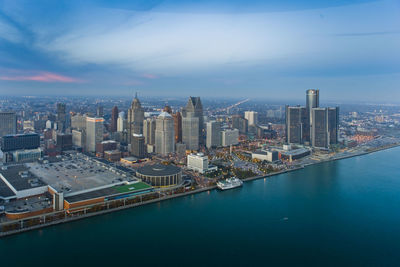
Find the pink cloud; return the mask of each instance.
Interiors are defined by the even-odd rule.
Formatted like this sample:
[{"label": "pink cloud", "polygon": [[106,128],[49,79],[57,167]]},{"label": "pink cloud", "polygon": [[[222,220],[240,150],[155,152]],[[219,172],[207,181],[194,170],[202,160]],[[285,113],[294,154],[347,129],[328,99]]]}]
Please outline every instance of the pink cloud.
[{"label": "pink cloud", "polygon": [[156,79],[159,77],[153,74],[146,73],[142,75],[143,78],[150,79]]},{"label": "pink cloud", "polygon": [[47,82],[54,82],[71,83],[82,82],[82,80],[49,72],[37,72],[37,73],[29,75],[16,75],[0,76],[0,80],[15,81],[28,81]]}]

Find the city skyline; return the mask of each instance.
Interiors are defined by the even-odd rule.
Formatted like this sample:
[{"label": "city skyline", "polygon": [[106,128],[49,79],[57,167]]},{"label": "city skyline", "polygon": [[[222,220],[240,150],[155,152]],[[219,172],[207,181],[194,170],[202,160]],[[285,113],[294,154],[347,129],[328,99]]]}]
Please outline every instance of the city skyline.
[{"label": "city skyline", "polygon": [[208,1],[198,4],[188,1],[142,1],[138,2],[118,1],[111,3],[104,1],[90,1],[82,4],[77,1],[61,1],[54,4],[44,1],[31,2],[2,0],[0,4],[0,93],[7,95],[111,95],[131,96],[136,87],[142,96],[166,96],[197,95],[203,97],[241,97],[245,93],[272,100],[282,100],[282,96],[293,95],[299,90],[317,88],[324,90],[324,98],[329,101],[344,101],[350,98],[359,101],[392,102],[400,96],[398,88],[400,81],[400,56],[397,48],[400,44],[399,19],[397,15],[400,9],[398,1],[336,1],[332,3],[321,3],[317,1],[272,1],[267,4],[257,0],[248,5],[243,1]]}]

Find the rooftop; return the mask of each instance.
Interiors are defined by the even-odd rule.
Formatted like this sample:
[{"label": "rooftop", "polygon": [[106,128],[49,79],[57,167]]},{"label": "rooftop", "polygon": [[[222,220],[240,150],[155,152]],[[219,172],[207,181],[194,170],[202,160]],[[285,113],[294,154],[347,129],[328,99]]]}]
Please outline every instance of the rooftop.
[{"label": "rooftop", "polygon": [[30,169],[24,165],[14,165],[12,166],[5,166],[0,169],[0,174],[18,191],[44,186],[47,185],[29,170]]},{"label": "rooftop", "polygon": [[153,164],[155,165],[147,165],[138,169],[137,172],[143,175],[154,176],[163,176],[174,175],[180,172],[181,170],[181,168],[171,165]]}]

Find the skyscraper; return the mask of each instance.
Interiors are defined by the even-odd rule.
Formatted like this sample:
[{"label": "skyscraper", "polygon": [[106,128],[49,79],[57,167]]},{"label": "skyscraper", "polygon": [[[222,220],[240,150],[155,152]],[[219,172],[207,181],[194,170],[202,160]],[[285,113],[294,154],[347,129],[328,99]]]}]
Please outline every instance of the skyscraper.
[{"label": "skyscraper", "polygon": [[182,119],[182,142],[186,145],[186,149],[191,150],[198,150],[199,148],[199,117],[196,116],[194,112],[186,112],[186,117],[185,115]]},{"label": "skyscraper", "polygon": [[172,117],[169,113],[165,112],[163,112],[157,117],[156,122],[155,141],[155,145],[156,153],[163,155],[166,155],[175,151],[174,138],[175,140],[174,129],[174,121]]},{"label": "skyscraper", "polygon": [[131,106],[128,111],[128,117],[127,121],[128,133],[129,137],[128,138],[128,142],[131,143],[132,138],[133,134],[143,134],[144,111],[138,98],[136,93],[134,100],[132,102]]},{"label": "skyscraper", "polygon": [[152,117],[144,120],[143,129],[143,134],[145,138],[145,144],[155,145],[155,139],[156,123],[156,119],[155,119]]},{"label": "skyscraper", "polygon": [[338,143],[338,126],[339,112],[339,108],[313,108],[312,113],[313,121],[314,125],[312,129],[312,146],[320,148],[329,148],[330,145]]},{"label": "skyscraper", "polygon": [[125,118],[125,112],[119,112],[117,122],[117,131],[120,132],[125,132],[123,131],[127,129],[127,120]]},{"label": "skyscraper", "polygon": [[118,108],[119,107],[115,106],[112,108],[111,119],[111,124],[110,126],[111,132],[116,132],[117,130],[118,113]]},{"label": "skyscraper", "polygon": [[211,121],[206,123],[206,145],[208,149],[212,148],[217,147],[221,145],[221,123],[216,121]]},{"label": "skyscraper", "polygon": [[[204,134],[203,136],[204,128],[203,108],[201,102],[200,97],[189,97],[188,103],[187,103],[186,107],[182,109],[182,140],[185,144],[185,140],[189,140],[189,139],[193,140],[197,139],[198,144],[197,145],[191,144],[192,147],[197,147],[196,149],[198,148],[199,144],[204,144]],[[186,122],[192,119],[191,126],[194,122],[193,117],[198,118],[198,125],[197,127],[193,125],[193,126],[197,128],[198,132],[197,137],[190,138],[192,137],[188,136],[193,134],[193,133],[192,129],[187,127],[185,128],[183,124],[183,121],[187,118],[191,118],[186,120]],[[189,125],[188,123],[185,125]]]},{"label": "skyscraper", "polygon": [[178,110],[174,115],[173,113],[174,122],[175,138],[175,142],[178,143],[182,142],[182,117],[180,112]]},{"label": "skyscraper", "polygon": [[319,106],[319,90],[317,89],[310,89],[306,91],[306,105],[307,113],[308,113],[310,133],[308,139],[304,141],[311,141],[312,133],[313,131],[312,126],[313,128],[312,109],[314,108],[318,108]]},{"label": "skyscraper", "polygon": [[286,106],[286,143],[303,144],[308,138],[310,131],[308,125],[308,117],[307,108],[298,106],[294,107]]},{"label": "skyscraper", "polygon": [[86,120],[86,150],[89,152],[95,152],[96,148],[96,144],[101,142],[102,140],[103,142],[103,126],[104,120],[105,119],[96,117],[92,118],[93,117],[87,117]]},{"label": "skyscraper", "polygon": [[16,134],[17,132],[17,120],[16,113],[14,112],[0,112],[0,137],[11,134]]},{"label": "skyscraper", "polygon": [[245,111],[245,119],[249,120],[248,121],[248,125],[250,126],[253,125],[257,125],[258,123],[258,112],[252,111]]},{"label": "skyscraper", "polygon": [[63,103],[57,103],[57,128],[60,132],[64,132],[66,128],[66,105]]},{"label": "skyscraper", "polygon": [[240,133],[245,134],[247,134],[248,130],[248,120],[244,118],[240,115],[233,115],[232,118],[232,128],[238,129]]},{"label": "skyscraper", "polygon": [[138,158],[144,158],[146,154],[145,143],[145,138],[143,135],[133,134],[132,138],[131,151],[132,155]]}]

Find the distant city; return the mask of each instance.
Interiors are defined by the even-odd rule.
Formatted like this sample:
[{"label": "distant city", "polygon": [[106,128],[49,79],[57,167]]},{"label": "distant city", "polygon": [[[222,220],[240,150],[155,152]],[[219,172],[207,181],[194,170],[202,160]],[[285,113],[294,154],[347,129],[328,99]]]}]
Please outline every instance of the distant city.
[{"label": "distant city", "polygon": [[137,94],[131,99],[69,98],[57,99],[24,97],[1,100],[0,125],[2,160],[0,172],[0,226],[1,236],[33,229],[51,224],[130,207],[218,188],[224,190],[240,186],[245,182],[299,169],[310,165],[364,154],[398,145],[400,141],[400,108],[395,106],[347,105],[331,107],[320,107],[320,98],[324,92],[317,89],[310,89],[305,92],[305,102],[298,105],[270,104],[250,99],[244,99],[237,102],[222,100],[203,101],[198,97],[188,97],[186,102],[178,99],[165,102],[158,100],[141,101]]}]

